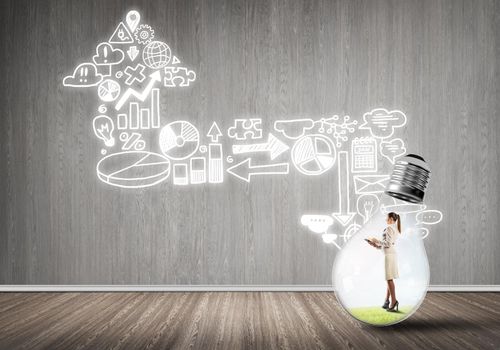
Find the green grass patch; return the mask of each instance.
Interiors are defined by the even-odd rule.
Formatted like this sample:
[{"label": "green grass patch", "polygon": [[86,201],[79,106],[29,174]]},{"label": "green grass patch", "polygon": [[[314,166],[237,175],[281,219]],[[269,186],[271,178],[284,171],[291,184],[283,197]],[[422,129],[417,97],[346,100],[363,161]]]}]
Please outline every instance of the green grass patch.
[{"label": "green grass patch", "polygon": [[380,307],[372,307],[352,308],[348,311],[357,319],[372,325],[379,325],[381,326],[396,323],[401,320],[405,318],[412,309],[412,306],[400,306],[398,312],[388,312],[384,309]]}]

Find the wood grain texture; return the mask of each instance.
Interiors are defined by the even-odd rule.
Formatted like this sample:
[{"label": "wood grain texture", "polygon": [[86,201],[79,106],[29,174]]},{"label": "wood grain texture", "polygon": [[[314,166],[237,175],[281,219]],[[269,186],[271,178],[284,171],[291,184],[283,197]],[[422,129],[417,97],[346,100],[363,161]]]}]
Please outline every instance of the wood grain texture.
[{"label": "wood grain texture", "polygon": [[331,282],[331,269],[336,252],[299,224],[300,214],[313,211],[330,212],[337,196],[332,176],[310,179],[295,173],[283,178],[263,179],[247,184],[231,179],[223,185],[183,189],[166,184],[147,190],[125,191],[103,185],[95,177],[95,165],[100,149],[90,128],[98,103],[93,91],[63,90],[61,81],[83,57],[90,57],[97,43],[105,39],[130,8],[140,9],[143,19],[197,72],[198,79],[194,87],[174,94],[162,93],[162,121],[187,118],[205,131],[215,119],[225,128],[238,116],[261,116],[267,129],[275,119],[347,113],[356,118],[376,106],[402,109],[410,116],[405,138],[410,151],[424,155],[434,170],[427,200],[429,206],[444,211],[444,220],[426,240],[433,284],[500,284],[500,175],[499,61],[500,46],[500,1],[479,0],[369,1],[277,1],[214,0],[138,1],[108,0],[79,1],[53,0],[40,1],[2,0],[0,109],[1,113],[0,172],[0,284],[278,284],[325,285]]},{"label": "wood grain texture", "polygon": [[498,349],[500,344],[500,293],[430,293],[421,308],[409,319],[398,325],[382,328],[361,325],[345,314],[332,293],[249,293],[27,293],[0,294],[0,348],[5,349],[186,349],[408,349]]}]

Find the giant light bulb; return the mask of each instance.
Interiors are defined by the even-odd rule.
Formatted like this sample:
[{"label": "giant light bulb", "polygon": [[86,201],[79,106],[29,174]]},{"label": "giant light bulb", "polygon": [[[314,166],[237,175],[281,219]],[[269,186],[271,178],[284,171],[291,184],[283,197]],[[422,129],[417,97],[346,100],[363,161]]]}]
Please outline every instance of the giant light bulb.
[{"label": "giant light bulb", "polygon": [[[431,170],[421,156],[409,154],[396,162],[385,192],[380,198],[379,208],[358,232],[353,235],[336,257],[333,269],[333,281],[337,299],[345,310],[356,319],[370,325],[385,326],[401,322],[416,311],[425,297],[429,282],[429,267],[422,237],[421,221],[417,219],[417,213],[426,208],[422,203]],[[390,312],[383,308],[387,287],[385,271],[386,255],[383,249],[377,249],[367,243],[366,239],[376,238],[382,240],[383,231],[387,226],[386,220],[388,212],[394,212],[400,215],[402,234],[396,234],[397,238],[394,246],[396,253],[396,263],[399,276],[393,280],[395,285],[396,297],[399,303],[398,311]]]}]

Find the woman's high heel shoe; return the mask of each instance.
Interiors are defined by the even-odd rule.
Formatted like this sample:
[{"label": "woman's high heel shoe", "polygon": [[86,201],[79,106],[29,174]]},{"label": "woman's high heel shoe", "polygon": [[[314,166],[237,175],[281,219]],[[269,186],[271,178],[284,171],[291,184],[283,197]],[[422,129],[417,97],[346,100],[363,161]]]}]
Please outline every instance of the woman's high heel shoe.
[{"label": "woman's high heel shoe", "polygon": [[387,299],[384,303],[382,307],[384,309],[388,309],[390,304],[390,301]]},{"label": "woman's high heel shoe", "polygon": [[393,307],[388,308],[386,311],[389,312],[398,312],[399,310],[399,301],[396,300],[396,302]]}]

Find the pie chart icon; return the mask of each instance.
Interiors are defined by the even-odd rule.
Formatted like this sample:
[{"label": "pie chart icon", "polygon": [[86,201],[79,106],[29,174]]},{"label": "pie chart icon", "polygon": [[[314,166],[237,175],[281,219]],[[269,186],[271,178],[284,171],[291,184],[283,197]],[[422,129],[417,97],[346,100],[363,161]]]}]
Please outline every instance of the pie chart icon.
[{"label": "pie chart icon", "polygon": [[336,150],[332,141],[326,136],[318,134],[303,136],[294,145],[291,152],[292,162],[298,171],[306,175],[316,176],[322,174],[332,168],[336,160]]},{"label": "pie chart icon", "polygon": [[199,133],[195,126],[186,121],[175,121],[165,126],[160,132],[159,141],[160,148],[164,155],[169,158],[175,160],[180,160],[188,158],[195,153],[198,149],[200,137]]},{"label": "pie chart icon", "polygon": [[115,81],[110,79],[106,79],[99,85],[98,90],[98,95],[101,100],[105,102],[109,102],[113,101],[119,96],[120,92],[121,89],[119,84]]}]

